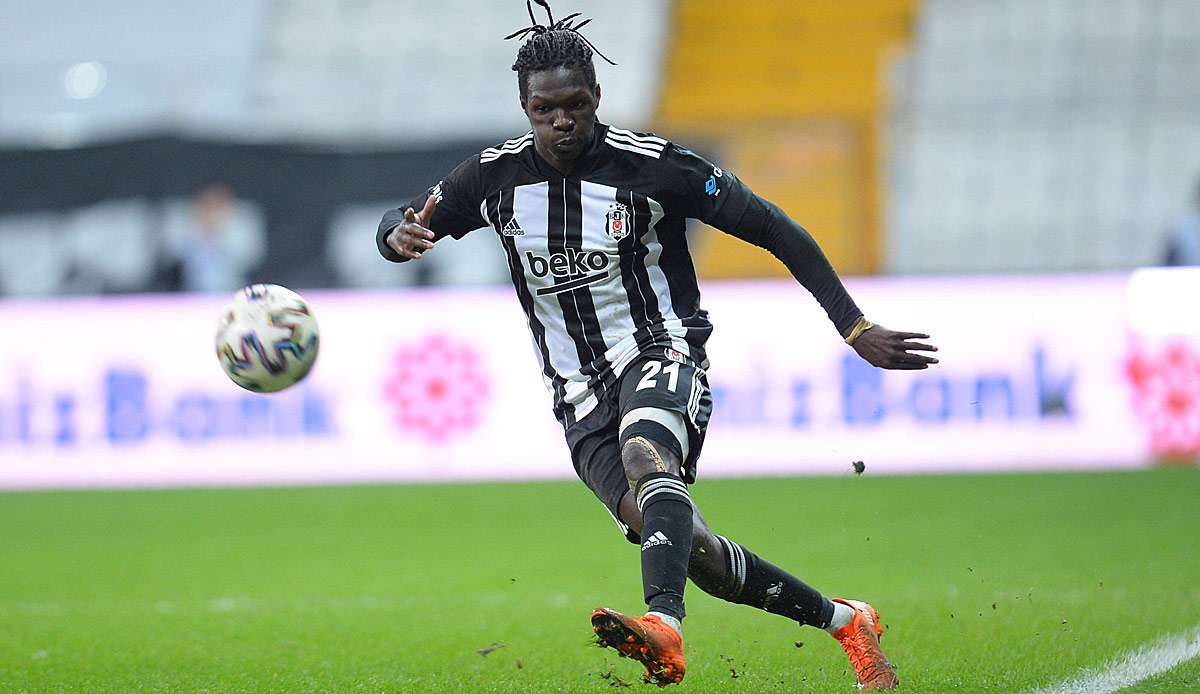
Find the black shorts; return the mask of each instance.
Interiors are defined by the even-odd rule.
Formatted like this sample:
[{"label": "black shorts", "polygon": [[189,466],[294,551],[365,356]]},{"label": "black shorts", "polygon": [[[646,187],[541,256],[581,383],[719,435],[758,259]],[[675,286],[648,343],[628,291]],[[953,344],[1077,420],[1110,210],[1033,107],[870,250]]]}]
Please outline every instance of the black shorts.
[{"label": "black shorts", "polygon": [[[620,425],[624,417],[633,410],[648,408],[680,413],[687,430],[687,455],[682,461],[682,477],[688,485],[696,479],[696,467],[712,408],[712,400],[705,371],[676,350],[658,348],[638,356],[624,372],[615,386],[600,397],[598,405],[582,419],[567,429],[565,435],[577,474],[605,506],[630,541],[638,544],[638,536],[620,521],[619,502],[629,489],[620,454]],[[666,429],[649,422],[638,433],[680,454],[682,447]]]}]

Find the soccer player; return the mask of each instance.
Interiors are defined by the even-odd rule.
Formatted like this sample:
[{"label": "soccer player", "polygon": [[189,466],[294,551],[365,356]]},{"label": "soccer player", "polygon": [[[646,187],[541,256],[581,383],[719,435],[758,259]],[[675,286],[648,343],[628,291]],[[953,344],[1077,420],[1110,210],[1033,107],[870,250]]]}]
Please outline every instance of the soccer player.
[{"label": "soccer player", "polygon": [[713,326],[702,308],[685,234],[685,219],[695,218],[775,254],[821,305],[845,341],[868,363],[888,369],[923,369],[936,362],[924,334],[892,331],[867,321],[810,235],[779,208],[756,195],[732,174],[668,140],[600,123],[596,116],[601,99],[589,43],[571,23],[577,14],[555,23],[545,0],[538,0],[551,19],[512,35],[528,37],[515,58],[520,103],[532,130],[471,157],[408,206],[387,211],[378,228],[377,245],[383,257],[396,262],[418,260],[439,240],[490,227],[503,248],[558,420],[562,423],[576,473],[608,509],[628,539],[639,547],[647,614],[635,617],[601,607],[590,618],[600,642],[642,662],[646,679],[662,686],[682,681],[685,671],[681,627],[686,579],[717,598],[751,606],[829,632],[847,652],[862,688],[892,689],[897,675],[878,644],[883,631],[876,609],[864,601],[831,599],[738,543],[712,532],[689,496],[711,409],[705,345]]}]

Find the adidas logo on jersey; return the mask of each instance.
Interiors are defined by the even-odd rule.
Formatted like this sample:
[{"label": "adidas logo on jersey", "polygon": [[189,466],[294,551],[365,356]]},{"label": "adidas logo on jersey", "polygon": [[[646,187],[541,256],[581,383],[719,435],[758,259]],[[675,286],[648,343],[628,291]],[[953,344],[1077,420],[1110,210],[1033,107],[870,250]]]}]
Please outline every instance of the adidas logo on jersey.
[{"label": "adidas logo on jersey", "polygon": [[671,542],[661,531],[657,531],[642,544],[642,550],[644,551],[652,547],[663,545],[673,546]]},{"label": "adidas logo on jersey", "polygon": [[514,217],[508,221],[503,227],[501,231],[502,235],[510,237],[517,236],[523,236],[525,232],[516,221]]}]

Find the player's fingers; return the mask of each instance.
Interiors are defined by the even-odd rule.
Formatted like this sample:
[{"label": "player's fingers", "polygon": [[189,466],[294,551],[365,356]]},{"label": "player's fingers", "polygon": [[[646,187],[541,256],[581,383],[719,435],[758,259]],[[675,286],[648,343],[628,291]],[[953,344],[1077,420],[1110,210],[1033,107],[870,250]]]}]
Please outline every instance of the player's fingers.
[{"label": "player's fingers", "polygon": [[902,344],[902,348],[907,351],[927,351],[934,352],[939,351],[937,347],[928,344],[908,341],[906,341]]},{"label": "player's fingers", "polygon": [[[414,237],[406,232],[403,225],[396,228],[387,238],[387,245],[402,256],[411,259],[420,256],[420,251],[432,248],[433,244],[423,239]],[[414,257],[413,253],[418,253]]]},{"label": "player's fingers", "polygon": [[432,240],[434,237],[433,232],[416,222],[404,222],[394,228],[393,234],[404,242],[408,242],[420,239],[427,239]]},{"label": "player's fingers", "polygon": [[394,251],[403,255],[405,248],[404,237],[400,227],[394,227],[388,234],[385,240],[386,244]]},{"label": "player's fingers", "polygon": [[418,216],[418,222],[423,226],[427,225],[437,203],[437,198],[433,195],[429,195],[421,211]]},{"label": "player's fingers", "polygon": [[406,258],[415,260],[421,258],[423,254],[422,250],[410,245],[406,245],[401,253]]},{"label": "player's fingers", "polygon": [[896,357],[892,359],[888,365],[888,369],[898,369],[904,371],[910,371],[918,369],[929,369],[929,365],[928,361],[913,359],[902,354],[901,357]]},{"label": "player's fingers", "polygon": [[928,339],[931,337],[927,334],[919,333],[897,332],[893,336],[902,340],[923,339]]},{"label": "player's fingers", "polygon": [[403,245],[407,248],[414,249],[419,251],[423,250],[427,250],[433,247],[433,243],[422,236],[422,231],[420,227],[416,227],[417,231],[416,234],[410,233],[404,233],[401,238]]},{"label": "player's fingers", "polygon": [[410,207],[405,210],[404,217],[404,221],[407,223],[417,223],[416,212]]}]

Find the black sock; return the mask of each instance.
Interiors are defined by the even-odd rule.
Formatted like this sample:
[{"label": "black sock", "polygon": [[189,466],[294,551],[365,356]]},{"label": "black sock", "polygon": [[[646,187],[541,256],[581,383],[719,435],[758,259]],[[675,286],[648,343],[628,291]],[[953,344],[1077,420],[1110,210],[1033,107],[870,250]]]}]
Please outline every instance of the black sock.
[{"label": "black sock", "polygon": [[789,618],[800,623],[821,628],[827,627],[832,620],[834,609],[833,603],[804,582],[739,545],[721,536],[716,536],[725,552],[728,574],[726,599],[732,602],[748,605]]},{"label": "black sock", "polygon": [[668,473],[651,473],[641,478],[636,485],[636,500],[643,517],[641,560],[644,594],[649,610],[669,615],[681,620],[684,616],[683,592],[687,578],[688,564],[692,544],[693,510],[686,486],[679,477]]}]

